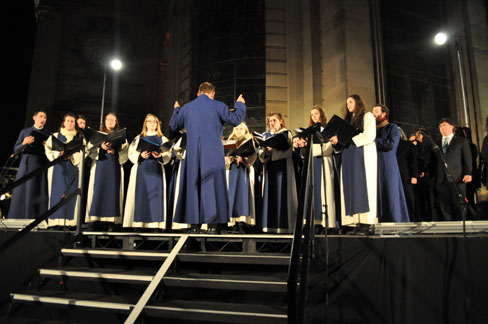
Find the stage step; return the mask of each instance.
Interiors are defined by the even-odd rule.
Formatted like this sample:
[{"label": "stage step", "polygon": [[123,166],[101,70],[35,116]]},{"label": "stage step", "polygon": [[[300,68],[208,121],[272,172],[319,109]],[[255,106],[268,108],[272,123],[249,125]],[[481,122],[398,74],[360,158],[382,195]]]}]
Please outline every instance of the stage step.
[{"label": "stage step", "polygon": [[[176,319],[193,320],[214,322],[241,323],[287,323],[286,307],[282,306],[270,306],[250,304],[235,304],[219,302],[199,302],[184,300],[173,300],[155,304],[147,305],[143,311],[143,316],[157,317],[169,319]],[[44,291],[40,291],[35,294],[29,294],[15,293],[11,294],[11,299],[16,302],[32,303],[52,306],[55,307],[78,307],[123,313],[128,313],[135,305],[134,301],[130,301],[114,296],[106,296],[88,293],[79,293]]]},{"label": "stage step", "polygon": [[[260,291],[281,292],[286,293],[287,289],[287,282],[285,277],[267,276],[241,275],[202,274],[196,273],[186,273],[182,274],[172,274],[163,278],[163,285],[170,287],[181,287],[204,288],[231,290]],[[64,267],[53,269],[40,269],[39,273],[41,277],[50,278],[85,280],[98,280],[106,282],[118,282],[138,284],[148,284],[153,280],[153,275],[148,272],[135,271],[115,269],[101,269]]]},{"label": "stage step", "polygon": [[[213,252],[209,253],[198,252],[194,253],[180,253],[176,256],[178,261],[187,262],[223,263],[245,263],[267,265],[288,265],[290,258],[288,254],[268,254],[264,253],[256,254],[230,253],[217,253]],[[146,260],[162,260],[168,256],[168,253],[143,251],[135,251],[108,249],[70,249],[64,248],[62,252],[64,256],[71,256],[97,258],[110,258],[123,259]]]}]

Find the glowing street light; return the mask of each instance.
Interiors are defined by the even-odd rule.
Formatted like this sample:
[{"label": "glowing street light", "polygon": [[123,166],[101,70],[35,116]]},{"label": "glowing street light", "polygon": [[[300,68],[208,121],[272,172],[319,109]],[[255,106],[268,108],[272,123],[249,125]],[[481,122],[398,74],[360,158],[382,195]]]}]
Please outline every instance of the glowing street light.
[{"label": "glowing street light", "polygon": [[[460,45],[457,36],[454,39],[455,48],[460,78],[461,91],[465,118],[465,126],[470,127],[469,113],[468,110],[467,98],[465,90],[465,78],[464,69],[462,63],[460,49]],[[448,33],[440,32],[435,35],[434,40],[435,44],[441,46],[445,44],[449,40]]]},{"label": "glowing street light", "polygon": [[444,32],[440,32],[436,34],[434,38],[434,42],[438,45],[443,45],[447,42],[448,38],[447,34],[443,33]]},{"label": "glowing street light", "polygon": [[[103,124],[104,105],[105,99],[106,78],[107,66],[106,62],[104,65],[104,76],[103,81],[102,100],[101,105],[100,126],[100,130],[102,130]],[[118,71],[122,69],[123,65],[120,59],[115,58],[110,61],[110,66],[113,71]]]}]

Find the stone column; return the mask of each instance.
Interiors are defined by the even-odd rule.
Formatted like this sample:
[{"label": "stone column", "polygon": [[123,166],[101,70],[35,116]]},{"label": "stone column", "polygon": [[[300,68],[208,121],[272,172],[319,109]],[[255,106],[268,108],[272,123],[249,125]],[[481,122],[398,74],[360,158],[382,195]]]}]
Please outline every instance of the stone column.
[{"label": "stone column", "polygon": [[321,0],[320,10],[321,14],[321,25],[322,69],[324,106],[329,116],[335,114],[343,117],[345,109],[345,99],[347,95],[354,94],[360,95],[369,111],[376,101],[373,62],[373,58],[369,4],[368,0],[351,0],[337,1]]}]

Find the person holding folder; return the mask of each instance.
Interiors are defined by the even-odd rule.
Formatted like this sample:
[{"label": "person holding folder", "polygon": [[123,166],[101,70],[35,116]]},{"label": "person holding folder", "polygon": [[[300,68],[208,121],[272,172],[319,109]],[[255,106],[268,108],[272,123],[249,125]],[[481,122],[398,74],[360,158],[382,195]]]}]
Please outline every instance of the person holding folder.
[{"label": "person holding folder", "polygon": [[258,152],[258,157],[263,164],[262,197],[263,195],[262,208],[263,212],[260,224],[264,232],[288,233],[292,233],[295,222],[298,202],[297,201],[297,196],[294,167],[292,157],[292,137],[289,131],[287,130],[281,113],[271,113],[267,115],[267,123],[269,130],[263,134],[266,139],[270,139],[275,136],[284,136],[289,144],[287,150],[279,144],[280,149],[275,148],[268,146],[261,146]]},{"label": "person holding folder", "polygon": [[[124,173],[122,165],[128,161],[128,141],[124,138],[113,142],[105,141],[98,143],[88,142],[87,149],[92,162],[90,168],[90,174],[87,197],[86,222],[110,222],[109,228],[115,224],[121,224],[124,192]],[[113,113],[108,113],[105,117],[102,132],[105,134],[110,134],[119,130],[119,124],[117,116]]]},{"label": "person holding folder", "polygon": [[[65,194],[69,194],[78,188],[78,182],[80,178],[81,171],[82,154],[80,150],[65,158],[67,159],[58,163],[48,169],[49,208],[51,208],[59,202]],[[62,123],[59,132],[55,132],[47,139],[45,147],[45,152],[48,159],[52,161],[61,156],[65,155],[66,144],[70,143],[72,144],[79,141],[83,143],[75,127],[76,123],[76,118],[74,114],[69,113],[64,115]],[[80,217],[79,213],[80,196],[78,195],[65,205],[50,216],[48,222],[48,227],[57,226],[76,226],[78,217]]]},{"label": "person holding folder", "polygon": [[144,228],[155,230],[160,230],[165,229],[166,201],[166,183],[163,165],[170,161],[171,155],[169,152],[161,153],[161,145],[168,141],[161,131],[159,118],[152,114],[147,114],[141,133],[130,144],[128,152],[130,161],[134,164],[131,170],[124,213],[123,227]]},{"label": "person holding folder", "polygon": [[253,226],[256,224],[254,204],[254,170],[253,165],[257,158],[256,151],[254,147],[252,137],[246,124],[243,122],[234,128],[227,141],[237,141],[236,148],[227,153],[225,158],[229,200],[229,207],[230,221],[227,226],[233,227],[234,232],[244,233],[247,226]]},{"label": "person holding folder", "polygon": [[[349,232],[352,234],[368,234],[371,225],[377,223],[377,155],[375,142],[376,134],[376,120],[371,112],[367,112],[362,100],[359,95],[354,94],[347,97],[346,104],[345,121],[359,130],[359,134],[355,135],[342,149],[341,179],[341,215],[342,226],[356,226]],[[333,136],[330,140],[333,145],[337,144],[338,140],[337,136]]]},{"label": "person holding folder", "polygon": [[[48,163],[44,150],[45,141],[50,134],[43,128],[47,120],[47,115],[45,111],[41,110],[36,110],[33,115],[34,125],[22,130],[14,146],[14,154],[21,154],[21,158],[18,171],[15,179],[17,180]],[[48,205],[47,172],[43,171],[38,175],[13,190],[11,202],[8,215],[8,219],[34,219],[46,212]]]},{"label": "person holding folder", "polygon": [[315,105],[310,112],[309,127],[320,122],[320,135],[322,139],[315,135],[313,137],[312,149],[314,161],[313,165],[314,189],[314,216],[316,232],[318,234],[322,233],[326,227],[326,215],[328,220],[328,229],[336,228],[336,215],[334,187],[334,170],[332,156],[334,150],[332,145],[328,139],[322,133],[327,123],[325,112],[321,106]]}]

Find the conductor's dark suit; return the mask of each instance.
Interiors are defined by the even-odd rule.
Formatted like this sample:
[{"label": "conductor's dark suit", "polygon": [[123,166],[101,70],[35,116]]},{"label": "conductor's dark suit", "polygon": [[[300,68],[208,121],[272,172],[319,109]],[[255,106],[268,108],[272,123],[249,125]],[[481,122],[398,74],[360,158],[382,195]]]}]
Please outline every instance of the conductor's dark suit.
[{"label": "conductor's dark suit", "polygon": [[449,144],[445,153],[442,153],[442,146],[441,142],[437,143],[439,149],[436,153],[437,166],[436,169],[436,186],[440,211],[439,216],[444,220],[461,220],[461,210],[459,204],[459,199],[452,185],[448,182],[445,170],[439,154],[443,154],[445,160],[447,164],[450,173],[454,181],[465,198],[466,194],[466,184],[461,181],[465,175],[472,175],[472,158],[469,143],[465,137],[453,136]]}]

